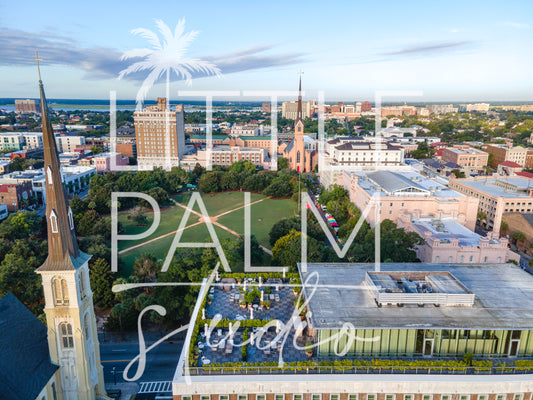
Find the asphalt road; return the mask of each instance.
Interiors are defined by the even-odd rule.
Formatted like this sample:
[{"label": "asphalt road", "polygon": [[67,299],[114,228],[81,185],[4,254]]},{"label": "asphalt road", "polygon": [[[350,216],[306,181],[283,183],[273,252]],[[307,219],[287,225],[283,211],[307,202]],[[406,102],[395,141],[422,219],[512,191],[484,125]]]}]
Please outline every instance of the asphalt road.
[{"label": "asphalt road", "polygon": [[[146,364],[144,373],[137,382],[158,381],[171,381],[174,375],[175,371],[183,345],[183,337],[172,340],[168,340],[160,344],[146,354]],[[113,368],[115,368],[116,374],[116,381],[118,385],[124,382],[123,372],[129,362],[139,354],[139,345],[137,340],[131,340],[121,341],[114,338],[110,341],[107,333],[105,343],[100,334],[100,352],[102,365],[104,369],[104,378],[106,383],[110,384],[114,384]],[[128,375],[130,378],[134,376],[137,370],[137,362],[130,369]],[[147,347],[154,342],[147,339]]]}]

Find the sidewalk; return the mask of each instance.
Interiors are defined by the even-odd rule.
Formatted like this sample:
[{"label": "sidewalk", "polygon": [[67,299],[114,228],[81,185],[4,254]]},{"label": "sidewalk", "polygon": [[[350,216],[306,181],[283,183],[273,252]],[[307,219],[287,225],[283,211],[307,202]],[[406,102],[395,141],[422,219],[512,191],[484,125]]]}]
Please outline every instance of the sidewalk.
[{"label": "sidewalk", "polygon": [[139,386],[137,383],[131,382],[125,382],[116,385],[112,384],[106,384],[106,391],[111,391],[120,390],[121,392],[120,400],[129,400],[132,396],[137,394],[139,390]]}]

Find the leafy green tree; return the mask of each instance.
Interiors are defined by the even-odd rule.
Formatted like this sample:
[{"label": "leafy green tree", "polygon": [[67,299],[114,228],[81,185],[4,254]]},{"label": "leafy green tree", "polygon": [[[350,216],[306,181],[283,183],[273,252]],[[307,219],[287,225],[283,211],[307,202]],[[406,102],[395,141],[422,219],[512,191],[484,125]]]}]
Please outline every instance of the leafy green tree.
[{"label": "leafy green tree", "polygon": [[243,161],[239,161],[235,162],[230,166],[229,171],[239,172],[237,173],[244,172],[255,173],[257,169],[257,168],[254,164],[247,160],[241,160]]},{"label": "leafy green tree", "polygon": [[221,188],[221,180],[223,173],[219,171],[210,171],[212,172],[207,172],[200,177],[199,182],[199,188],[201,192],[207,193],[218,192]]},{"label": "leafy green tree", "polygon": [[[297,272],[297,263],[301,261],[301,233],[294,230],[287,235],[280,238],[275,244],[272,250],[273,258],[273,262],[277,265],[284,266],[288,266],[291,272]],[[331,255],[331,251],[323,244],[312,238],[307,238],[307,259],[311,262],[318,262],[327,261]]]},{"label": "leafy green tree", "polygon": [[520,231],[516,231],[512,233],[512,238],[514,241],[516,246],[520,242],[522,242],[526,240],[526,237],[524,233]]},{"label": "leafy green tree", "polygon": [[507,222],[503,221],[502,221],[500,226],[500,230],[503,235],[506,235],[508,233],[509,227]]},{"label": "leafy green tree", "polygon": [[272,180],[272,176],[268,174],[262,174],[256,174],[248,176],[243,183],[242,187],[248,191],[255,192],[261,192],[265,190],[270,184]]},{"label": "leafy green tree", "polygon": [[115,297],[112,291],[114,277],[109,264],[104,258],[97,258],[95,261],[90,263],[90,281],[93,294],[94,303],[101,307],[111,307],[115,302]]},{"label": "leafy green tree", "polygon": [[[252,265],[256,265],[261,264],[264,253],[255,235],[252,234],[250,238],[250,256]],[[238,251],[244,258],[244,253],[245,241],[243,236],[240,236],[238,242]]]},{"label": "leafy green tree", "polygon": [[92,146],[91,149],[90,149],[93,155],[97,155],[103,152],[103,149],[97,146]]},{"label": "leafy green tree", "polygon": [[282,237],[287,235],[293,230],[300,231],[300,220],[294,217],[292,218],[284,218],[276,222],[272,227],[269,233],[269,241],[272,246]]},{"label": "leafy green tree", "polygon": [[86,203],[76,195],[75,194],[70,202],[70,206],[73,214],[75,216],[82,214],[87,211],[88,208]]},{"label": "leafy green tree", "polygon": [[15,239],[25,238],[37,232],[41,227],[42,220],[35,211],[21,211],[10,214],[7,219],[0,224],[0,238],[12,240]]},{"label": "leafy green tree", "polygon": [[286,182],[280,181],[275,181],[269,185],[263,192],[266,196],[274,197],[272,198],[288,197],[292,195],[292,188],[290,184]]},{"label": "leafy green tree", "polygon": [[289,163],[287,158],[278,158],[277,163],[278,161],[277,168],[278,166],[278,170],[282,170],[290,168],[289,167]]},{"label": "leafy green tree", "polygon": [[[161,206],[170,204],[170,198],[167,191],[160,187],[154,187],[145,192],[147,194],[156,200],[157,203]],[[143,200],[142,199],[143,204],[146,203],[145,206],[147,207],[149,206],[148,203]]]},{"label": "leafy green tree", "polygon": [[456,178],[466,178],[466,176],[464,172],[459,170],[460,169],[454,169],[450,172],[455,175]]},{"label": "leafy green tree", "polygon": [[335,184],[332,188],[328,190],[326,189],[322,190],[321,195],[320,193],[319,199],[320,203],[326,205],[330,201],[340,201],[349,199],[348,191],[339,185]]},{"label": "leafy green tree", "polygon": [[41,308],[40,303],[43,296],[41,280],[39,275],[34,272],[45,261],[46,249],[46,242],[32,239],[28,240],[16,239],[0,264],[0,297],[4,295],[8,292],[12,292],[17,298],[27,305],[33,307]]},{"label": "leafy green tree", "polygon": [[133,271],[134,275],[138,277],[141,282],[152,282],[156,279],[157,274],[161,268],[160,264],[154,256],[150,254],[146,254],[136,260],[133,266]]}]

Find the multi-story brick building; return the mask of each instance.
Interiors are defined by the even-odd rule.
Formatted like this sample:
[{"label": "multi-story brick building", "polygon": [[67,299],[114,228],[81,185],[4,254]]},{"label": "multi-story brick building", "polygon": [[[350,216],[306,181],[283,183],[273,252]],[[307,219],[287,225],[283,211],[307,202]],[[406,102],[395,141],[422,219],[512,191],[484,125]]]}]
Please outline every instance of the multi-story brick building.
[{"label": "multi-story brick building", "polygon": [[521,146],[510,147],[505,145],[492,144],[488,144],[483,146],[483,150],[493,155],[493,162],[492,166],[495,167],[499,164],[505,161],[511,161],[516,163],[522,166],[526,166],[526,161],[528,153],[528,149]]},{"label": "multi-story brick building", "polygon": [[15,102],[15,109],[16,113],[36,113],[40,112],[40,103],[37,101],[29,99],[24,100],[22,99],[16,99]]},{"label": "multi-story brick building", "polygon": [[9,180],[3,179],[0,185],[0,204],[5,204],[9,212],[13,212],[17,211],[21,209],[23,205],[23,200],[29,200],[33,196],[33,192],[31,183],[23,180]]},{"label": "multi-story brick building", "polygon": [[372,104],[370,102],[366,101],[361,104],[361,112],[371,112],[372,110]]},{"label": "multi-story brick building", "polygon": [[185,154],[184,114],[183,105],[177,105],[174,110],[167,109],[166,98],[157,98],[158,104],[153,106],[146,107],[141,111],[134,112],[134,122],[136,137],[138,165],[140,169],[150,169],[153,167],[161,167],[168,168],[179,165],[180,158]]},{"label": "multi-story brick building", "polygon": [[473,198],[479,199],[479,211],[482,211],[487,216],[486,220],[482,221],[486,228],[492,229],[495,234],[499,234],[503,213],[517,212],[528,213],[533,212],[533,180],[522,176],[512,176],[510,177],[480,177],[464,179],[458,179],[452,178],[449,182],[449,188]]},{"label": "multi-story brick building", "polygon": [[489,154],[480,150],[473,148],[442,148],[441,157],[444,162],[451,162],[456,164],[465,169],[472,171],[483,171],[487,165]]},{"label": "multi-story brick building", "polygon": [[[210,150],[211,156],[211,165],[217,165],[228,166],[235,162],[247,160],[256,165],[261,166],[270,161],[267,150],[259,148],[245,148],[237,146],[219,146],[213,148]],[[205,167],[208,154],[208,150],[204,150],[197,151],[198,162]]]},{"label": "multi-story brick building", "polygon": [[417,246],[417,255],[421,262],[438,263],[505,263],[512,260],[518,263],[521,257],[509,248],[509,240],[505,237],[484,237],[470,230],[459,223],[456,219],[448,217],[439,219],[430,217],[415,218],[411,215],[403,214],[398,222],[398,226],[408,231],[417,233],[423,238],[424,244]]},{"label": "multi-story brick building", "polygon": [[[356,172],[346,171],[343,178],[343,186],[348,191],[350,200],[361,210],[371,207],[366,219],[373,228],[379,217],[380,221],[387,219],[397,223],[402,215],[411,215],[416,219],[423,217],[431,217],[439,219],[448,217],[454,219],[472,231],[475,227],[479,200],[465,195],[451,189],[433,180],[414,172],[398,172],[384,171],[366,172],[362,171]],[[380,212],[378,217],[375,210],[377,206],[376,202],[371,199],[377,195],[380,203]]]}]

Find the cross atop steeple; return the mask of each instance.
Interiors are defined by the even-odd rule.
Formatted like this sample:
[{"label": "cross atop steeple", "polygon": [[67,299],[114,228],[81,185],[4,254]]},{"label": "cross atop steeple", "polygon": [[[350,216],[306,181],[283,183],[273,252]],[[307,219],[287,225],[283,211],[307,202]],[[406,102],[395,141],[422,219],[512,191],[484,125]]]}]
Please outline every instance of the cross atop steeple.
[{"label": "cross atop steeple", "polygon": [[74,229],[74,223],[72,213],[68,203],[62,180],[59,159],[54,135],[49,118],[47,104],[39,68],[39,59],[36,52],[37,67],[39,71],[39,82],[44,158],[44,167],[46,194],[46,214],[48,233],[48,257],[38,271],[53,270],[67,270],[76,269],[91,257],[80,251],[78,247]]},{"label": "cross atop steeple", "polygon": [[40,70],[39,61],[41,61],[43,60],[38,58],[38,53],[36,49],[35,54],[35,58],[34,60],[36,61],[37,65],[39,80],[40,83],[41,81],[41,77]]}]

